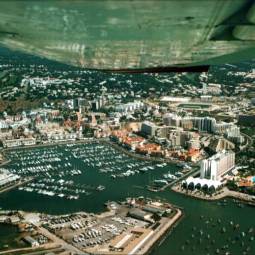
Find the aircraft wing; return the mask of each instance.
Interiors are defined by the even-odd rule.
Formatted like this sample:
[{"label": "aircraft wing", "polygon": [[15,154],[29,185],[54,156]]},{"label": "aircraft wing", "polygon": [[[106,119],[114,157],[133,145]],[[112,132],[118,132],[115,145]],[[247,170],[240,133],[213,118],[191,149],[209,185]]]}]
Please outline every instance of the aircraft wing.
[{"label": "aircraft wing", "polygon": [[123,0],[98,0],[94,1],[70,0],[0,0],[0,43],[7,47],[77,66],[91,69],[114,70],[151,70],[155,69],[170,70],[188,69],[215,64],[237,62],[255,57],[255,2],[251,0],[137,0],[133,1]]}]

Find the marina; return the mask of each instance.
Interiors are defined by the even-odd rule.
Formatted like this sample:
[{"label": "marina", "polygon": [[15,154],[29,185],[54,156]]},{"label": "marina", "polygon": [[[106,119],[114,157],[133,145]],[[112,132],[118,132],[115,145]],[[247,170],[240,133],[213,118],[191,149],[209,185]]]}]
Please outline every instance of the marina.
[{"label": "marina", "polygon": [[185,216],[176,229],[172,229],[172,234],[165,237],[165,241],[150,252],[155,255],[162,254],[168,255],[170,250],[173,254],[185,255],[189,250],[193,254],[253,254],[255,249],[254,232],[255,226],[252,220],[254,216],[254,208],[232,199],[227,199],[220,201],[201,201],[173,192],[169,188],[157,193],[149,191],[146,187],[156,180],[163,183],[176,178],[181,178],[185,173],[183,166],[133,159],[107,145],[95,142],[83,144],[56,145],[31,149],[21,149],[6,151],[6,157],[12,161],[3,167],[22,177],[35,177],[35,179],[23,186],[1,194],[0,199],[0,208],[5,209],[16,209],[49,213],[54,215],[83,211],[96,213],[104,211],[104,205],[108,200],[119,201],[126,197],[142,196],[169,201],[183,208]]},{"label": "marina", "polygon": [[[106,183],[113,179],[126,178],[146,173],[145,178],[154,183],[159,176],[161,181],[167,184],[169,180],[169,169],[167,163],[153,164],[151,162],[134,159],[116,150],[108,145],[95,142],[91,142],[83,144],[76,144],[58,145],[34,148],[32,149],[28,148],[24,150],[18,149],[7,152],[7,157],[11,159],[10,163],[5,165],[3,169],[23,178],[33,178],[33,180],[19,187],[18,190],[23,192],[34,193],[45,196],[54,197],[65,199],[77,200],[81,196],[87,196],[91,195],[97,191],[103,191],[108,188]],[[96,173],[102,176],[102,183],[94,179]],[[176,180],[177,176],[171,174]],[[168,175],[166,176],[166,170],[168,170]]]}]

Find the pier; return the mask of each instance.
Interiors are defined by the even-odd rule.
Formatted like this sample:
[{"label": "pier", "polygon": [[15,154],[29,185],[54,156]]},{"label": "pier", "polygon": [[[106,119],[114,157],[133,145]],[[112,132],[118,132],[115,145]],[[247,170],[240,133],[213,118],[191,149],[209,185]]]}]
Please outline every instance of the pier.
[{"label": "pier", "polygon": [[175,180],[174,180],[171,182],[165,185],[164,186],[157,189],[151,188],[153,187],[148,186],[148,190],[154,192],[164,191],[165,189],[173,187],[174,185],[180,182],[186,178],[190,176],[197,176],[195,175],[199,174],[200,170],[194,169]]},{"label": "pier", "polygon": [[18,181],[17,181],[14,183],[12,183],[9,185],[0,189],[0,193],[3,193],[11,190],[23,185],[27,184],[33,180],[34,180],[34,177],[25,177],[27,178],[23,178]]}]

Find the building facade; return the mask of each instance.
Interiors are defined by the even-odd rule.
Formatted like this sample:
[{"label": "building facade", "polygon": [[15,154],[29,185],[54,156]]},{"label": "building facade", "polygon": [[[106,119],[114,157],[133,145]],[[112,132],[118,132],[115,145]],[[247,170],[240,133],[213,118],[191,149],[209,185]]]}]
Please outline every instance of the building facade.
[{"label": "building facade", "polygon": [[158,128],[158,126],[151,122],[147,121],[146,121],[142,123],[141,127],[141,131],[144,135],[151,136],[155,136],[156,132],[156,131]]},{"label": "building facade", "polygon": [[224,151],[216,154],[210,158],[201,161],[200,170],[200,178],[216,181],[220,180],[221,176],[230,170],[234,168],[235,164],[235,153],[230,151]]}]

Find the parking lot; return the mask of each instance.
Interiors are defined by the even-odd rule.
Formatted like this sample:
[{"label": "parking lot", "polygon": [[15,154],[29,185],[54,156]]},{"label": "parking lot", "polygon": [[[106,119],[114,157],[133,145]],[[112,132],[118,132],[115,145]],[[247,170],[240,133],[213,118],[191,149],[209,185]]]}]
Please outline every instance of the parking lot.
[{"label": "parking lot", "polygon": [[103,245],[107,243],[111,240],[116,236],[121,234],[128,229],[136,226],[143,227],[147,225],[147,223],[130,217],[125,216],[123,213],[112,216],[101,218],[97,217],[93,214],[84,214],[86,213],[69,215],[59,217],[57,216],[50,218],[44,219],[44,224],[49,230],[69,243],[75,246],[79,249],[84,249],[98,245]]}]

